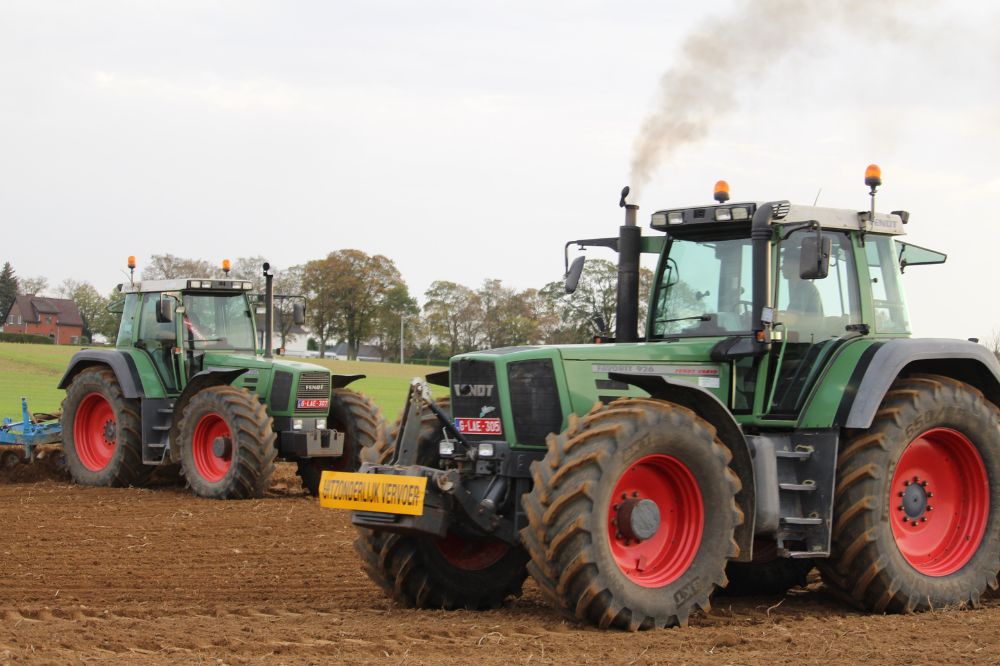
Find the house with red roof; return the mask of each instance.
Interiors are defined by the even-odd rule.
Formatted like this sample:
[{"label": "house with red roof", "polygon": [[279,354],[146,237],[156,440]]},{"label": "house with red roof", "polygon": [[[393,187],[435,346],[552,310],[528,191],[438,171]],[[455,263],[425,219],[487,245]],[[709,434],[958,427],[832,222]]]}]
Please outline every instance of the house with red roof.
[{"label": "house with red roof", "polygon": [[6,333],[25,333],[49,337],[57,344],[80,344],[83,337],[83,320],[77,304],[73,300],[18,294],[8,314],[2,330]]}]

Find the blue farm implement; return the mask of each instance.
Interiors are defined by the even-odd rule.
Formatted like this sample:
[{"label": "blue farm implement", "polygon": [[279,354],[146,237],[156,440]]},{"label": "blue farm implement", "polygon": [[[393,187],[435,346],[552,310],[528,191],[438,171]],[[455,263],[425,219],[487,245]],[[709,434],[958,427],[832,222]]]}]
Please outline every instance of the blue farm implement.
[{"label": "blue farm implement", "polygon": [[[62,437],[58,414],[31,414],[28,408],[27,399],[22,396],[21,401],[22,413],[20,422],[8,417],[0,425],[0,467],[10,467],[20,462],[30,462],[36,458],[36,446],[61,442]],[[20,447],[20,452],[13,447]]]}]

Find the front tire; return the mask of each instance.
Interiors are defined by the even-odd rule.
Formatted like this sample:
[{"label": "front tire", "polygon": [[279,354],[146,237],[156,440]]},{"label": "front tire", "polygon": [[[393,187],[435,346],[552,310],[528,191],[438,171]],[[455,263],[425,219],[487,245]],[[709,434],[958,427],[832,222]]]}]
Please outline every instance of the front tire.
[{"label": "front tire", "polygon": [[325,457],[302,459],[297,462],[297,474],[300,476],[303,488],[312,496],[317,496],[323,471],[330,470],[352,472],[357,471],[362,461],[362,452],[366,449],[374,446],[380,437],[384,438],[385,423],[379,407],[368,397],[360,393],[345,388],[333,389],[327,421],[327,426],[345,435],[343,455],[336,457]]},{"label": "front tire", "polygon": [[105,366],[94,366],[85,369],[75,376],[67,390],[62,406],[61,424],[66,462],[74,481],[82,485],[112,487],[143,486],[154,468],[142,463],[140,411],[138,401],[126,398],[113,371]]},{"label": "front tire", "polygon": [[[461,608],[472,610],[497,608],[510,596],[520,596],[527,573],[525,567],[527,556],[522,549],[489,537],[476,537],[452,532],[440,539],[431,536],[395,534],[360,528],[355,547],[370,578],[394,600],[409,607],[451,610]],[[438,419],[426,408],[422,413],[418,449],[421,453],[419,464],[436,466],[440,428]],[[363,462],[389,464],[393,458],[396,435],[400,424],[398,420],[388,436],[382,435],[375,446],[363,450]],[[437,403],[445,412],[449,412],[449,402],[445,398]]]},{"label": "front tire", "polygon": [[713,589],[726,586],[726,562],[740,553],[733,532],[743,519],[734,499],[741,483],[728,465],[730,455],[709,424],[686,408],[654,399],[622,399],[596,409],[582,419],[571,417],[569,428],[558,436],[550,435],[546,457],[532,466],[534,486],[522,501],[529,525],[520,533],[531,558],[528,569],[546,595],[568,616],[606,628],[637,630],[686,624],[693,609],[708,610]]},{"label": "front tire", "polygon": [[227,385],[209,387],[195,394],[184,409],[179,426],[179,437],[181,445],[181,467],[188,484],[195,494],[202,497],[220,499],[246,499],[262,497],[269,486],[276,455],[273,423],[264,406],[247,390]]},{"label": "front tire", "polygon": [[849,441],[839,455],[831,559],[818,561],[825,583],[856,606],[879,612],[914,612],[951,605],[977,606],[986,588],[997,589],[997,573],[1000,568],[1000,411],[971,386],[943,376],[923,375],[897,380],[886,395],[871,427]]}]

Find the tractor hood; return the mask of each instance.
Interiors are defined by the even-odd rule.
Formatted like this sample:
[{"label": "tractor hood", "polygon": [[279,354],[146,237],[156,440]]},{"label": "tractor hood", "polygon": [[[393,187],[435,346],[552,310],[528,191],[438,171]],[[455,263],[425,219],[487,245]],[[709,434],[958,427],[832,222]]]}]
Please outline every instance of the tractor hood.
[{"label": "tractor hood", "polygon": [[696,338],[668,342],[509,347],[460,355],[452,359],[448,376],[453,416],[469,427],[470,438],[502,436],[515,446],[543,446],[546,434],[563,430],[570,414],[584,415],[598,402],[610,402],[620,397],[648,395],[642,390],[610,375],[658,376],[666,381],[689,384],[714,395],[725,402],[730,367],[710,360],[710,350],[722,338]]}]

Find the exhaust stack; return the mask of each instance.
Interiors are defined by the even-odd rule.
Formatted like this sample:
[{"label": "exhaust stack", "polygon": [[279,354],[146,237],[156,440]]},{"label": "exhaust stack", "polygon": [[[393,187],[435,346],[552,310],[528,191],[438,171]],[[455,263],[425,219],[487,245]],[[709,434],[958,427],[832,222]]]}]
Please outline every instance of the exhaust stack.
[{"label": "exhaust stack", "polygon": [[274,273],[269,263],[265,262],[262,267],[265,280],[265,311],[264,334],[264,358],[273,358],[273,285]]},{"label": "exhaust stack", "polygon": [[639,205],[626,203],[630,189],[627,185],[622,191],[619,206],[625,209],[625,224],[620,227],[618,247],[619,256],[616,313],[616,321],[615,342],[637,342],[639,281],[639,265],[641,238],[641,229],[635,224]]}]

